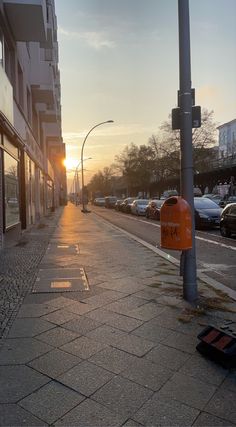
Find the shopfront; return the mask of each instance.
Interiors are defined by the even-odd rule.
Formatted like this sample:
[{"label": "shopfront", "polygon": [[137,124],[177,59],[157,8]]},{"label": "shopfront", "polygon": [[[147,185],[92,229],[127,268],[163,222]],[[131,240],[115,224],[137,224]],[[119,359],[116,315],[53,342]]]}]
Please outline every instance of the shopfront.
[{"label": "shopfront", "polygon": [[0,147],[1,153],[0,157],[1,165],[1,184],[0,182],[1,190],[1,210],[0,208],[1,216],[1,247],[7,239],[9,234],[11,239],[15,234],[16,239],[21,230],[20,194],[20,168],[19,164],[20,160],[20,154],[19,150],[3,132],[1,135],[1,142]]}]

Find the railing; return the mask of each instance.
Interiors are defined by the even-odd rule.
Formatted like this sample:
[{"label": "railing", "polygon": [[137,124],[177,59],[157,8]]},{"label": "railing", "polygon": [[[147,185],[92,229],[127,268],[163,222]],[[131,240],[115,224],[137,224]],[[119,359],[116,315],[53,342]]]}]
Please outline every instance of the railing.
[{"label": "railing", "polygon": [[236,166],[236,154],[233,154],[233,155],[225,157],[225,158],[213,160],[210,164],[209,166],[209,170],[212,166],[212,169],[220,169],[229,167]]}]

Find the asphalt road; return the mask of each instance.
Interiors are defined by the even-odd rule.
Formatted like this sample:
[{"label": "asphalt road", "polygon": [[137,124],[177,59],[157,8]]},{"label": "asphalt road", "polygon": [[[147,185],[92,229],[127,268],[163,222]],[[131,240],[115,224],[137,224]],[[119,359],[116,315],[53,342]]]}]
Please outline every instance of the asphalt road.
[{"label": "asphalt road", "polygon": [[[220,233],[218,228],[212,230],[196,231],[196,244],[197,266],[198,270],[202,271],[210,277],[220,282],[224,285],[236,291],[236,238],[223,238]],[[161,248],[160,243],[160,223],[157,221],[135,216],[130,214],[123,214],[112,209],[108,209],[101,207],[91,206],[91,210],[101,216],[106,220],[136,236],[148,243],[164,251],[177,259],[180,259],[180,251],[166,250]]]}]

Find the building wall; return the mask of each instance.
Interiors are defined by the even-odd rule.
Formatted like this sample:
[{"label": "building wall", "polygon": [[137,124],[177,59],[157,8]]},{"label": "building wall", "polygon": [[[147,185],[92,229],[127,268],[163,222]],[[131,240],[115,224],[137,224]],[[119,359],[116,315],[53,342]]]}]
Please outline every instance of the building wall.
[{"label": "building wall", "polygon": [[236,155],[236,119],[222,125],[218,127],[219,133],[219,158],[227,157]]},{"label": "building wall", "polygon": [[[58,65],[57,25],[54,0],[17,0],[10,2],[0,0],[0,248],[7,240],[7,236],[16,232],[16,239],[20,234],[22,229],[32,226],[60,204],[60,192],[65,189],[66,176],[63,161],[65,154],[65,147],[62,140],[61,129],[60,77]],[[50,149],[51,140],[57,148],[56,153]]]}]

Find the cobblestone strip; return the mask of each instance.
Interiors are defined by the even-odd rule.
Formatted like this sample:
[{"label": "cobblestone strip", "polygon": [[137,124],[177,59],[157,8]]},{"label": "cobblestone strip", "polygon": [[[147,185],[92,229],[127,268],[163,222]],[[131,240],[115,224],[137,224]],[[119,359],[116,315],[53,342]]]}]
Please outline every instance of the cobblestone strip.
[{"label": "cobblestone strip", "polygon": [[57,212],[44,219],[40,225],[34,227],[29,231],[25,232],[18,243],[9,248],[3,249],[0,253],[1,260],[0,261],[0,338],[6,336],[16,316],[24,298],[31,289],[35,282],[40,262],[47,248],[50,239],[56,227],[61,213],[61,208]]}]

